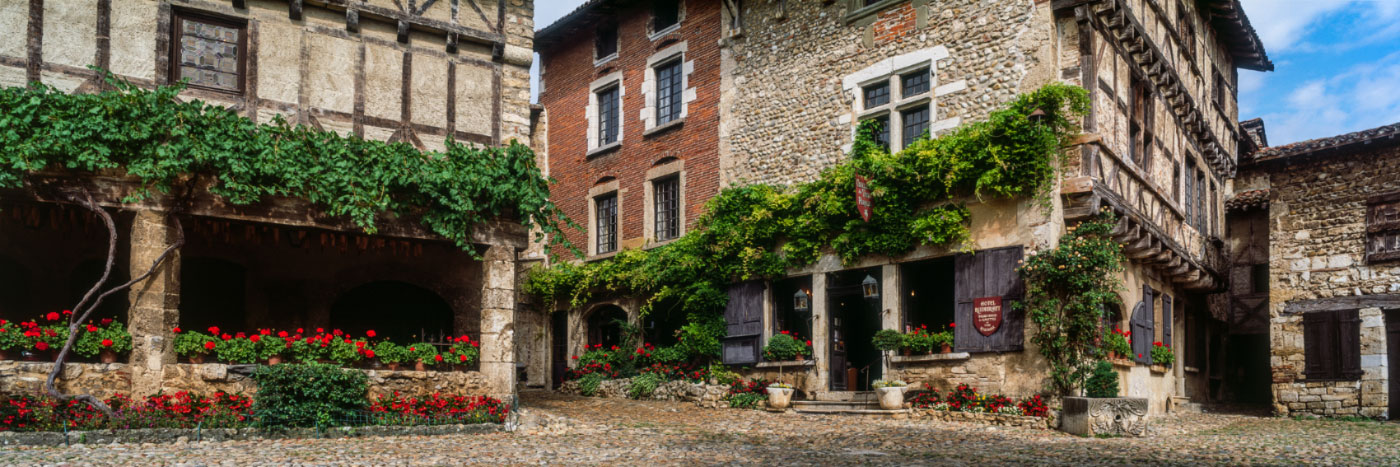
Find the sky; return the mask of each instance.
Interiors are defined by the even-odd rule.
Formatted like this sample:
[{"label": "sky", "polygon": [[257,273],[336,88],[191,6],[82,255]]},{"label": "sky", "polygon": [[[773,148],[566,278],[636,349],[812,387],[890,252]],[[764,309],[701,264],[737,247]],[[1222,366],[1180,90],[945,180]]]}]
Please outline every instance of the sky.
[{"label": "sky", "polygon": [[[1241,70],[1239,88],[1240,120],[1263,117],[1271,146],[1352,132],[1400,122],[1400,0],[1240,0],[1275,66],[1275,71],[1263,73]],[[586,0],[536,0],[535,23],[537,29],[545,27],[582,4]],[[532,73],[532,96],[538,93],[538,58]]]}]

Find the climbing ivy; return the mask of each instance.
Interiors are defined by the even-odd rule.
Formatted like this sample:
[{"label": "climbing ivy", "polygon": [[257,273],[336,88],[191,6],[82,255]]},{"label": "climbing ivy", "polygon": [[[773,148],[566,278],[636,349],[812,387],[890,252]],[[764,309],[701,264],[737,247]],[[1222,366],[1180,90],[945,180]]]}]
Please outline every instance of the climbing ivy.
[{"label": "climbing ivy", "polygon": [[527,228],[536,227],[537,239],[567,246],[561,227],[574,224],[549,200],[549,180],[541,176],[531,149],[513,141],[505,147],[479,148],[447,140],[445,152],[420,151],[405,143],[387,143],[290,124],[278,116],[267,124],[258,124],[227,109],[195,100],[177,100],[184,83],[147,90],[106,74],[112,90],[87,94],[68,94],[41,84],[0,89],[0,180],[0,188],[22,187],[26,175],[41,171],[99,172],[117,169],[141,180],[141,190],[127,202],[150,196],[152,190],[166,192],[193,176],[208,176],[216,181],[208,190],[235,205],[253,204],[269,196],[295,197],[310,201],[332,216],[346,216],[368,233],[374,233],[376,219],[383,215],[418,217],[427,228],[468,250],[474,227],[501,216],[516,215]]},{"label": "climbing ivy", "polygon": [[1051,390],[1069,396],[1093,368],[1102,334],[1101,322],[1106,306],[1120,303],[1118,273],[1122,271],[1123,256],[1120,245],[1110,235],[1117,222],[1111,211],[1103,211],[1095,218],[1071,227],[1056,247],[1030,255],[1018,270],[1025,282],[1027,317],[1037,326],[1031,339],[1051,366]]},{"label": "climbing ivy", "polygon": [[[848,263],[865,255],[899,255],[920,245],[955,246],[967,241],[969,211],[958,199],[1034,197],[1047,206],[1063,148],[1078,132],[1077,121],[1089,108],[1085,90],[1070,85],[1052,84],[1017,98],[982,121],[968,124],[936,139],[920,139],[893,155],[875,143],[875,122],[860,125],[848,162],[825,169],[815,181],[791,187],[762,184],[741,185],[724,189],[708,202],[694,229],[671,244],[650,250],[625,250],[610,259],[585,263],[563,262],[533,271],[522,289],[559,307],[584,305],[598,292],[648,298],[644,313],[661,302],[689,315],[691,321],[715,322],[727,299],[726,285],[736,281],[779,276],[791,268],[811,264],[829,250]],[[870,222],[862,221],[855,207],[854,178],[857,173],[869,179],[874,213]],[[1038,122],[1028,117],[1039,108],[1047,115]]]}]

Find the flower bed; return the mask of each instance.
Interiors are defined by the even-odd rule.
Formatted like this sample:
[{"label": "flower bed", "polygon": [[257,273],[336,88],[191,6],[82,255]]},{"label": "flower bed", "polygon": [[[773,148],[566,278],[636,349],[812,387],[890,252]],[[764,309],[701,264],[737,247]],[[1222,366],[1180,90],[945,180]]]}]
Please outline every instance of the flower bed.
[{"label": "flower bed", "polygon": [[1036,395],[1022,399],[1017,402],[1003,395],[978,393],[977,389],[964,384],[960,385],[949,391],[943,392],[925,383],[923,389],[915,394],[912,400],[912,405],[925,415],[938,420],[976,421],[1008,426],[1027,426],[1049,429],[1053,427],[1050,411],[1041,395]]},{"label": "flower bed", "polygon": [[247,364],[263,362],[274,364],[285,361],[306,362],[329,362],[348,367],[377,365],[394,370],[400,365],[447,371],[468,369],[480,359],[479,343],[465,335],[451,338],[444,351],[439,351],[439,344],[422,342],[403,345],[387,340],[376,340],[376,331],[370,330],[362,337],[355,337],[336,328],[328,332],[322,327],[310,332],[303,327],[292,330],[259,329],[250,333],[238,332],[230,333],[215,326],[207,329],[208,333],[184,330],[177,326],[172,330],[175,335],[174,351],[194,364],[212,361],[234,364]]},{"label": "flower bed", "polygon": [[[26,358],[32,360],[51,360],[53,355],[62,347],[69,337],[70,329],[68,321],[73,314],[69,309],[61,312],[49,312],[38,318],[18,323],[0,319],[0,360]],[[110,318],[89,321],[77,327],[78,337],[73,348],[73,353],[80,357],[91,359],[100,355],[109,363],[115,360],[117,355],[130,352],[133,339],[122,323]]]}]

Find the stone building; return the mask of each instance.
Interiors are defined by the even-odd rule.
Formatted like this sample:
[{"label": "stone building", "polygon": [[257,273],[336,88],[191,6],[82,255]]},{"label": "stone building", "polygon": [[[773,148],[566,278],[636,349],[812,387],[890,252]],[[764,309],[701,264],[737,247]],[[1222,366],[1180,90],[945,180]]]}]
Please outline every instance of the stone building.
[{"label": "stone building", "polygon": [[[440,151],[446,139],[485,145],[529,140],[532,129],[528,70],[532,60],[533,2],[520,0],[370,1],[234,0],[33,0],[0,2],[0,86],[22,86],[35,80],[72,93],[101,91],[106,86],[92,64],[144,88],[190,80],[181,97],[225,106],[254,121],[267,122],[276,116],[317,129]],[[196,196],[173,222],[171,197],[158,196],[134,205],[121,201],[136,188],[129,178],[48,173],[33,176],[33,184],[51,187],[87,186],[116,218],[124,242],[118,249],[117,280],[141,274],[180,235],[187,243],[152,276],[101,313],[127,321],[136,343],[128,364],[71,367],[67,373],[93,381],[117,381],[119,392],[145,394],[161,389],[205,389],[189,375],[202,374],[216,388],[238,388],[222,369],[201,370],[176,362],[170,331],[178,324],[190,329],[341,328],[358,334],[370,329],[401,339],[467,334],[482,342],[481,368],[463,375],[427,377],[426,387],[469,393],[513,394],[517,369],[514,346],[516,254],[527,246],[526,232],[509,217],[477,230],[473,240],[480,260],[410,219],[382,220],[377,234],[368,235],[344,218],[327,216],[298,199],[272,199],[259,205],[233,206],[211,195]],[[0,319],[30,319],[42,312],[71,307],[100,274],[106,255],[106,233],[85,211],[62,200],[15,191],[0,194]],[[1,389],[15,389],[31,383],[26,364],[0,369]]]},{"label": "stone building", "polygon": [[1231,270],[1231,326],[1265,327],[1269,348],[1272,403],[1276,415],[1344,415],[1393,418],[1400,404],[1400,285],[1400,186],[1400,123],[1354,133],[1262,149],[1242,158],[1232,197],[1228,201],[1232,250],[1246,252]]},{"label": "stone building", "polygon": [[[972,241],[961,250],[925,247],[898,258],[869,257],[848,265],[831,255],[784,278],[735,286],[728,315],[757,323],[746,335],[729,335],[725,361],[772,378],[781,373],[811,398],[848,398],[879,378],[899,378],[943,387],[966,382],[988,391],[1025,395],[1045,388],[1044,362],[1028,340],[1029,327],[1008,304],[1020,297],[1015,265],[1028,252],[1053,246],[1067,227],[1107,207],[1122,219],[1115,233],[1130,258],[1122,277],[1124,310],[1112,310],[1115,326],[1134,330],[1138,362],[1118,362],[1126,395],[1151,398],[1153,412],[1188,399],[1210,401],[1208,374],[1216,368],[1203,357],[1214,319],[1206,297],[1225,288],[1221,241],[1224,181],[1234,173],[1242,132],[1236,125],[1236,69],[1273,69],[1238,1],[1106,0],[929,1],[925,0],[725,1],[680,1],[688,12],[719,3],[718,178],[721,184],[805,182],[847,157],[858,123],[871,118],[886,124],[882,136],[895,151],[927,131],[932,135],[981,118],[1016,95],[1057,80],[1087,88],[1093,104],[1048,212],[1028,200],[984,202],[967,198]],[[869,343],[877,329],[940,328],[956,322],[955,353],[882,359]],[[561,91],[557,71],[569,67],[603,75],[609,64],[581,54],[565,65],[545,57],[545,93],[572,93],[568,112],[597,111],[582,104],[593,93],[574,80]],[[780,330],[813,336],[815,362],[760,362],[757,349]],[[575,44],[587,44],[608,32],[591,18],[618,12],[607,1],[595,0],[544,31],[571,31]],[[970,326],[972,299],[992,296],[1007,299],[1003,324],[987,337]],[[551,132],[551,162],[567,158],[588,163],[594,137],[576,132],[561,136],[557,126]],[[1147,362],[1152,341],[1172,345],[1178,364],[1156,371]],[[617,14],[620,24],[643,24],[653,12]],[[878,300],[861,297],[866,282],[878,289]],[[689,181],[710,176],[687,166]],[[811,298],[809,307],[796,307],[797,294]],[[640,175],[649,162],[638,161],[629,170]],[[625,86],[644,86],[645,79],[624,79]],[[645,102],[640,98],[621,115],[628,116]],[[570,198],[578,210],[594,200]],[[571,192],[584,196],[594,179]],[[544,102],[557,123],[559,110]],[[696,75],[709,64],[697,62]]]}]

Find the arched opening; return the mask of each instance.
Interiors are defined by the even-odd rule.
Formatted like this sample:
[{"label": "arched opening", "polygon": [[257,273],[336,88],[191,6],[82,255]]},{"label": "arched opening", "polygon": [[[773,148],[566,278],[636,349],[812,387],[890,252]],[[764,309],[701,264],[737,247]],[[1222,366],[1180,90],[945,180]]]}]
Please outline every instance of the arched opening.
[{"label": "arched opening", "polygon": [[182,328],[201,331],[211,326],[234,330],[247,328],[246,293],[246,267],[223,259],[204,257],[188,257],[181,260],[181,290],[179,323]]},{"label": "arched opening", "polygon": [[25,267],[13,259],[5,256],[0,256],[0,319],[11,321],[21,321],[29,319],[35,316],[31,301],[31,291],[29,282],[31,275]]},{"label": "arched opening", "polygon": [[642,318],[642,331],[645,342],[650,343],[657,347],[673,346],[679,342],[678,332],[687,322],[687,315],[676,300],[665,300],[656,304],[648,314]]},{"label": "arched opening", "polygon": [[454,334],[452,309],[447,302],[430,290],[408,283],[396,281],[376,281],[359,286],[341,295],[330,309],[330,328],[342,330],[353,335],[362,335],[369,330],[375,330],[379,338],[387,338],[400,343],[409,343],[422,341],[441,342],[446,337]]},{"label": "arched opening", "polygon": [[[98,259],[94,258],[80,262],[70,275],[66,296],[68,300],[60,304],[52,304],[54,308],[70,308],[77,304],[87,292],[91,290],[102,275],[106,266],[106,259]],[[104,318],[111,318],[127,324],[128,294],[124,292],[119,292],[106,297],[90,317],[91,320],[100,320]],[[129,271],[118,261],[113,266],[111,273],[108,279],[98,291],[100,293],[122,284],[128,281]]]},{"label": "arched opening", "polygon": [[607,348],[616,345],[621,345],[623,341],[623,327],[627,322],[627,312],[616,305],[605,305],[593,311],[587,319],[588,343],[590,347],[600,346]]}]

